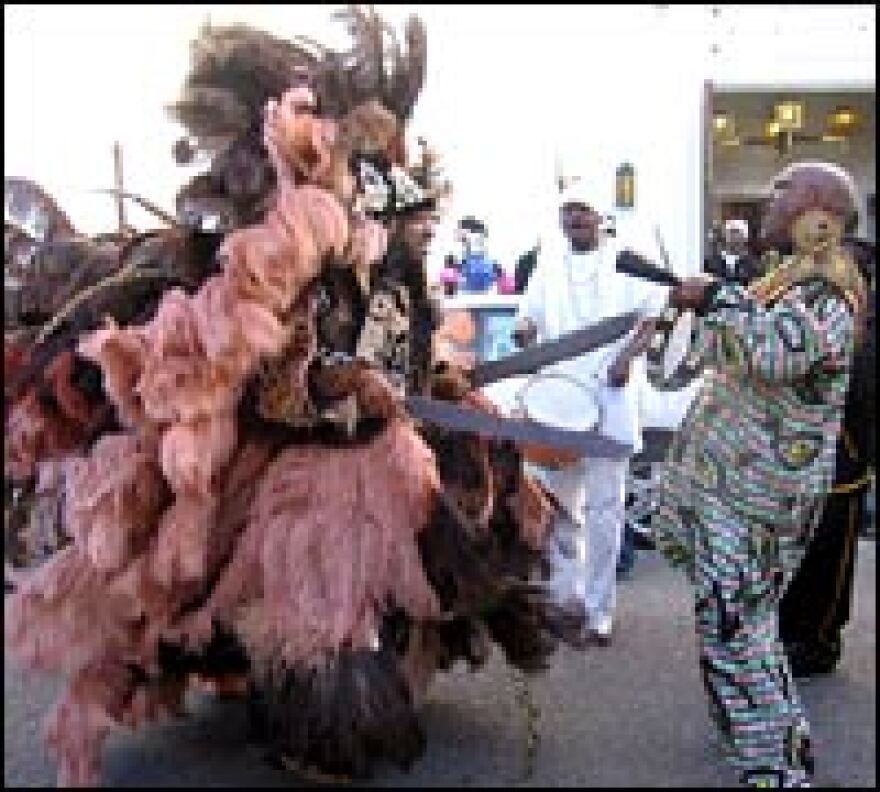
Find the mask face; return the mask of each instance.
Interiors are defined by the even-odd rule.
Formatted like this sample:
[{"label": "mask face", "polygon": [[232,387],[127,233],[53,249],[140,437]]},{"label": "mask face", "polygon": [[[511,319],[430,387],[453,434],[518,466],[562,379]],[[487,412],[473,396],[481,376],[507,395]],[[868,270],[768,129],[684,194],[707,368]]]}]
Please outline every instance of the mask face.
[{"label": "mask face", "polygon": [[818,209],[813,209],[802,213],[795,218],[791,229],[792,243],[795,250],[804,253],[815,252],[829,247],[839,242],[843,232],[843,224],[839,218],[824,210]]},{"label": "mask face", "polygon": [[[852,212],[852,198],[849,190],[839,177],[818,168],[806,167],[787,175],[783,174],[775,180],[771,197],[767,204],[762,221],[761,238],[765,245],[780,249],[787,244],[799,249],[804,245],[811,245],[813,250],[831,233],[843,234],[843,219]],[[822,212],[824,219],[815,214],[808,220],[801,217],[812,212]],[[795,227],[800,222],[799,243],[794,241]],[[807,226],[812,226],[812,231],[807,231]]]}]

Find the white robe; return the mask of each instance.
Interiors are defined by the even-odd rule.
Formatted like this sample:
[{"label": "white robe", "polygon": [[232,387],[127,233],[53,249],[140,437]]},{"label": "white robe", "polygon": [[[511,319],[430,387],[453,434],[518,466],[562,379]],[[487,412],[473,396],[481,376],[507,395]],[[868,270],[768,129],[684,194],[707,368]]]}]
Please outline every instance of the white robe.
[{"label": "white robe", "polygon": [[[605,634],[611,629],[615,599],[615,579],[623,529],[627,459],[583,459],[567,471],[542,471],[541,477],[558,498],[565,513],[556,524],[574,558],[557,557],[553,583],[562,595],[573,594],[585,602],[591,628]],[[559,242],[544,247],[520,305],[519,317],[528,317],[537,327],[539,341],[547,341],[607,317],[635,310],[648,317],[659,314],[666,299],[666,289],[615,272],[617,245],[606,239],[595,252],[577,256]],[[598,431],[632,447],[634,454],[642,449],[640,396],[647,383],[644,355],[633,362],[628,383],[620,389],[607,384],[607,370],[630,339],[631,334],[599,349],[549,368],[594,390],[601,410]],[[566,404],[544,405],[565,414]],[[552,402],[553,392],[550,388],[548,398]]]}]

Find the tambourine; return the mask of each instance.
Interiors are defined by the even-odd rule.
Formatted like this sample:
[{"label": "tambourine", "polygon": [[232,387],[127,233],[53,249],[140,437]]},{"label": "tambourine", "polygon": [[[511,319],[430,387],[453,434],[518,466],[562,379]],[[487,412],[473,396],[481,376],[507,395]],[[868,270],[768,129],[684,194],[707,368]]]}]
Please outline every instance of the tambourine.
[{"label": "tambourine", "polygon": [[[517,407],[516,414],[523,419],[548,426],[575,431],[592,431],[597,429],[602,419],[601,405],[595,388],[557,372],[542,372],[532,376],[516,395]],[[523,445],[521,449],[525,459],[533,464],[553,470],[565,469],[575,464],[579,458],[578,453],[536,445]]]},{"label": "tambourine", "polygon": [[662,391],[676,391],[685,388],[701,375],[703,366],[696,354],[697,324],[693,311],[680,311],[669,305],[658,320],[656,330],[646,354],[648,382],[656,389]]},{"label": "tambourine", "polygon": [[[690,311],[683,312],[668,305],[658,321],[657,329],[647,352],[647,377],[652,386],[660,391],[675,391],[686,387],[702,373],[702,367],[696,353],[697,325],[694,313]],[[655,265],[642,256],[630,250],[623,250],[617,255],[616,268],[618,272],[659,284],[674,286],[680,282],[678,277],[671,272]]]}]

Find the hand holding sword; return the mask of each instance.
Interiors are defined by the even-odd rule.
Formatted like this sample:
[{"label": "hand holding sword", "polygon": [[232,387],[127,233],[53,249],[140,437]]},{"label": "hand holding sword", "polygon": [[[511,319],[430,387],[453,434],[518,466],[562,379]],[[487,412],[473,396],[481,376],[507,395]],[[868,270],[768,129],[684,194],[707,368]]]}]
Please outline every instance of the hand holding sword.
[{"label": "hand holding sword", "polygon": [[669,271],[654,264],[642,256],[631,250],[623,250],[617,256],[616,271],[651,282],[672,286],[668,300],[671,306],[682,311],[689,310],[702,313],[711,289],[718,283],[715,279],[705,276],[694,276],[686,278],[680,278]]},{"label": "hand holding sword", "polygon": [[[564,429],[542,423],[484,414],[456,404],[411,394],[406,400],[407,411],[415,418],[456,431],[510,440],[523,448],[548,448],[570,452],[575,456],[620,457],[631,454],[630,448],[593,430]],[[605,319],[548,342],[532,344],[523,350],[500,360],[486,362],[463,374],[472,390],[501,380],[532,373],[545,366],[575,357],[607,345],[630,332],[639,323],[639,313],[634,311]]]}]

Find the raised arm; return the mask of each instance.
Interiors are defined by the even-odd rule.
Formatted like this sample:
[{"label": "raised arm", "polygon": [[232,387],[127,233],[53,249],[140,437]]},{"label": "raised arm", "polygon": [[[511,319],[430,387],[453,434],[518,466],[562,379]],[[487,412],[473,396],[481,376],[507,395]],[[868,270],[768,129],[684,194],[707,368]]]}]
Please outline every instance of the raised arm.
[{"label": "raised arm", "polygon": [[740,285],[693,279],[684,282],[673,290],[672,303],[683,308],[696,308],[702,315],[702,323],[707,332],[706,359],[711,364],[736,368],[757,379],[774,382],[793,382],[803,379],[817,367],[832,371],[843,367],[852,354],[855,332],[854,318],[847,302],[828,287],[819,282],[795,286],[770,308],[762,305]]}]

